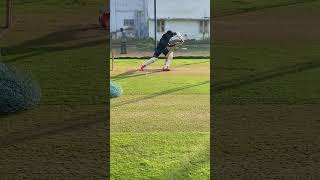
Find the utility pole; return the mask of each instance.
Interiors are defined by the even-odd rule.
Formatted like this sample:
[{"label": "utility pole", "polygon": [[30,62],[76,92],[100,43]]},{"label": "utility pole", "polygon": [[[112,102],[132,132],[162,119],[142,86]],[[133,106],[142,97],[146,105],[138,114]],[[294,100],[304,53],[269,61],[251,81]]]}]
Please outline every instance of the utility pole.
[{"label": "utility pole", "polygon": [[154,0],[154,31],[155,45],[155,49],[157,46],[157,21],[156,14],[157,8],[156,10],[157,5],[156,4],[156,0]]},{"label": "utility pole", "polygon": [[12,14],[13,0],[6,0],[6,28],[10,28],[12,24]]},{"label": "utility pole", "polygon": [[[0,32],[0,38],[4,35],[7,30],[8,32],[8,27],[9,29],[12,25],[12,12],[13,4],[13,0],[6,0],[6,16],[5,20],[6,18],[5,27],[6,29],[4,31]],[[2,61],[3,49],[4,48],[0,47],[0,64]]]}]

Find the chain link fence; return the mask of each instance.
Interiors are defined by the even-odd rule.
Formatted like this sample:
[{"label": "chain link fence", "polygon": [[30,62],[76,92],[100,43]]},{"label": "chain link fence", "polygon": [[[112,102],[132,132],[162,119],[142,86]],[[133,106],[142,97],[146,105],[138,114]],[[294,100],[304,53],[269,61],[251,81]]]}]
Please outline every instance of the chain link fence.
[{"label": "chain link fence", "polygon": [[[155,49],[155,45],[154,39],[149,38],[144,39],[140,39],[130,38],[124,43],[117,39],[111,39],[111,47],[113,52],[115,56],[115,58],[134,57],[147,57],[152,56]],[[192,56],[197,57],[201,56],[205,57],[209,57],[210,55],[210,40],[186,40],[182,47],[176,51],[175,52],[175,56],[186,56],[190,57]],[[125,46],[125,50],[124,51],[122,47],[120,46]]]}]

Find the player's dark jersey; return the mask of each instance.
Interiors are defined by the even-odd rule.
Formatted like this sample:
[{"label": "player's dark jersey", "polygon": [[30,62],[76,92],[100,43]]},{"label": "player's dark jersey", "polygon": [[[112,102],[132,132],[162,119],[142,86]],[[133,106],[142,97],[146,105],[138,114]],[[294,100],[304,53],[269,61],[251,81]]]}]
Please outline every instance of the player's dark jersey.
[{"label": "player's dark jersey", "polygon": [[156,57],[160,56],[160,54],[164,53],[162,54],[167,55],[169,51],[167,48],[168,45],[171,38],[174,36],[172,32],[170,33],[166,32],[168,33],[163,34],[163,35],[160,40],[155,51],[154,56]]},{"label": "player's dark jersey", "polygon": [[158,47],[163,49],[167,47],[171,38],[173,37],[173,35],[166,33],[164,34],[163,35],[160,40],[160,41],[157,46]]}]

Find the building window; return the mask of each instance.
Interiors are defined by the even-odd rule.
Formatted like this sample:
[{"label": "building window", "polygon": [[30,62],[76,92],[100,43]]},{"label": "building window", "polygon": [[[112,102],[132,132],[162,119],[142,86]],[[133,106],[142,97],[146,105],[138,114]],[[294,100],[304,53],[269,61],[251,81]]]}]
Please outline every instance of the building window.
[{"label": "building window", "polygon": [[200,23],[200,27],[199,30],[200,28],[200,33],[209,33],[209,21],[207,20],[201,20]]},{"label": "building window", "polygon": [[134,25],[134,20],[132,19],[124,19],[124,26],[133,27]]},{"label": "building window", "polygon": [[162,32],[160,33],[165,32],[165,21],[163,20],[157,20],[157,32]]}]

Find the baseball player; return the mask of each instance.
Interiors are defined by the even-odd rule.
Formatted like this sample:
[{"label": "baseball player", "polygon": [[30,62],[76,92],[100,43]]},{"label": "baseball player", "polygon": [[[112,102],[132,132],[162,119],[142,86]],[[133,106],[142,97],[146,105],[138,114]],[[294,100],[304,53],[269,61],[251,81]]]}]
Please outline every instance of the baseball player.
[{"label": "baseball player", "polygon": [[184,41],[183,37],[177,32],[173,32],[170,30],[169,30],[162,36],[153,55],[153,57],[145,61],[141,67],[140,68],[141,71],[143,71],[145,67],[157,61],[160,55],[163,54],[167,57],[166,58],[163,68],[163,71],[170,71],[169,66],[170,68],[170,65],[173,60],[173,51],[174,51],[182,45]]}]

